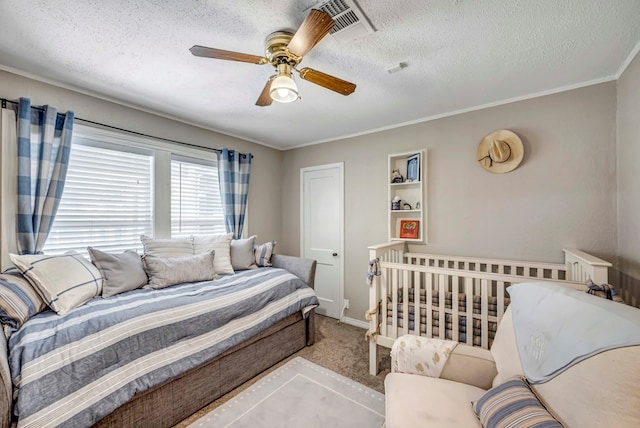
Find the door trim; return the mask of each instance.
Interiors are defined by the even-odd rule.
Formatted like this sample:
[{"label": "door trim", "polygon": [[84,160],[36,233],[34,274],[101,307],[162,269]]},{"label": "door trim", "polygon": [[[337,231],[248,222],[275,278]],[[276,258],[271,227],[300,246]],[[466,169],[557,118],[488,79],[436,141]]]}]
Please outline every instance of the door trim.
[{"label": "door trim", "polygon": [[343,321],[345,309],[344,306],[344,262],[345,258],[344,249],[344,225],[345,221],[344,210],[344,197],[345,193],[344,186],[344,162],[334,163],[300,168],[300,204],[299,208],[300,218],[300,251],[301,257],[305,258],[304,213],[304,176],[305,172],[337,168],[339,169],[339,230],[339,238],[340,242],[339,247],[339,283],[340,315],[338,320]]}]

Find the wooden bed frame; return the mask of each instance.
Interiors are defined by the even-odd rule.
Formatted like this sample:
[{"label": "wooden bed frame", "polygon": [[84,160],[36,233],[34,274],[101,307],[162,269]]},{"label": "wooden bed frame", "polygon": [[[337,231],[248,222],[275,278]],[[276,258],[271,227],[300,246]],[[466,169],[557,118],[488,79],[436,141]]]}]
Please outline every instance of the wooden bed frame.
[{"label": "wooden bed frame", "polygon": [[597,284],[607,283],[610,263],[576,249],[564,249],[565,263],[559,264],[438,255],[407,252],[405,242],[392,242],[369,247],[370,260],[379,260],[381,276],[374,276],[370,289],[370,309],[366,315],[371,327],[367,333],[370,340],[370,374],[377,374],[377,345],[390,348],[396,338],[405,334],[413,334],[452,340],[489,349],[497,326],[509,302],[508,293],[504,291],[511,284],[528,281],[551,281],[586,290],[585,283],[590,279]]}]

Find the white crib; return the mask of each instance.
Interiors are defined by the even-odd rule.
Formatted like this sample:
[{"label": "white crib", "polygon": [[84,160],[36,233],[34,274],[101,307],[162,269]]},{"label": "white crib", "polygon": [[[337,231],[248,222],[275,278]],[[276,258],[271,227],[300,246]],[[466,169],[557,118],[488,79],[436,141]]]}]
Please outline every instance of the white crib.
[{"label": "white crib", "polygon": [[610,263],[576,249],[564,249],[565,264],[545,263],[425,254],[407,252],[405,242],[392,242],[369,247],[371,260],[378,259],[381,275],[374,276],[370,288],[370,309],[366,314],[371,326],[367,334],[370,340],[370,372],[374,375],[378,373],[376,345],[381,345],[390,348],[396,338],[406,333],[452,340],[489,349],[499,322],[510,300],[505,290],[511,284],[527,281],[548,281],[559,282],[575,288],[587,289],[585,283],[590,279],[597,284],[607,283]]}]

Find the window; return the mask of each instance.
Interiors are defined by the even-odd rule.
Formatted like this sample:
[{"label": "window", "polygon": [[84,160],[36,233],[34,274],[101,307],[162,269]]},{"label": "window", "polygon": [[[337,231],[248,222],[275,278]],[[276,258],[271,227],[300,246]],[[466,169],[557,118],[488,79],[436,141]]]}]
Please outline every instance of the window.
[{"label": "window", "polygon": [[121,250],[140,247],[140,235],[145,234],[150,235],[153,231],[152,200],[152,155],[132,153],[116,149],[109,149],[83,144],[83,141],[73,141],[64,192],[54,223],[43,250],[46,253],[60,253],[69,250],[85,251],[87,246],[97,246],[105,250]]},{"label": "window", "polygon": [[94,246],[106,251],[118,251],[142,248],[139,237],[143,234],[162,238],[210,233],[224,233],[225,229],[220,198],[215,153],[209,150],[191,148],[98,129],[75,125],[69,166],[63,196],[53,225],[43,251],[48,254],[58,254],[72,249],[86,255],[86,246]]},{"label": "window", "polygon": [[207,162],[179,157],[173,157],[171,161],[171,236],[188,236],[192,234],[203,234],[222,233],[226,232],[220,197],[217,168],[211,162]]}]

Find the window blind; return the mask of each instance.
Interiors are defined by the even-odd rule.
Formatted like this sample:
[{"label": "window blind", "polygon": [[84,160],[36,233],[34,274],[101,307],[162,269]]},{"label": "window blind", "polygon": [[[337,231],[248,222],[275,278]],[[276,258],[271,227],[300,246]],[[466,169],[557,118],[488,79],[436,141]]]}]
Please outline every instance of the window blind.
[{"label": "window blind", "polygon": [[153,219],[152,154],[137,153],[82,144],[75,140],[72,147],[64,192],[54,223],[43,250],[47,254],[58,254],[70,250],[76,250],[86,255],[86,246],[93,246],[106,251],[117,251],[142,248],[139,237],[143,234],[153,235]]},{"label": "window blind", "polygon": [[220,197],[217,169],[214,162],[184,157],[173,156],[171,162],[171,237],[195,235],[225,233],[226,231]]}]

